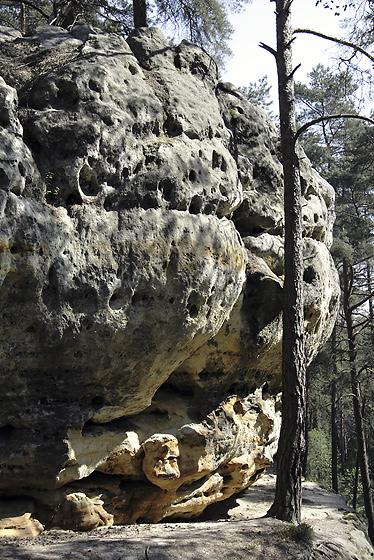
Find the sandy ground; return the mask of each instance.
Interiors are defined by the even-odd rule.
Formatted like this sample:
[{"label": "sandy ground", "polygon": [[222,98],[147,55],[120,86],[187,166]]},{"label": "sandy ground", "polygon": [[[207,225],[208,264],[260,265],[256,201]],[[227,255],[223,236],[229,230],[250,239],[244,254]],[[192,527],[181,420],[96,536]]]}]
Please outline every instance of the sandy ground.
[{"label": "sandy ground", "polygon": [[275,486],[275,475],[267,474],[251,488],[223,503],[212,506],[206,513],[203,520],[192,522],[161,523],[154,525],[115,526],[84,533],[56,530],[48,531],[33,539],[2,539],[0,543],[0,560],[243,560],[281,560],[285,559],[342,560],[368,560],[374,558],[374,550],[366,539],[362,523],[341,497],[322,489],[313,483],[304,482],[303,499],[303,521],[313,527],[315,535],[311,546],[290,538],[287,533],[288,525],[273,519],[263,517],[272,503]]}]

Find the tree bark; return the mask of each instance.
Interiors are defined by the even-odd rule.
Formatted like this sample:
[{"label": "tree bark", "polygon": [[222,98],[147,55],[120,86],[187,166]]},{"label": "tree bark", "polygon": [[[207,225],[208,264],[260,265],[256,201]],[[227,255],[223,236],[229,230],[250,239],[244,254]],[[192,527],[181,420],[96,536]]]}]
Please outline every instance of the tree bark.
[{"label": "tree bark", "polygon": [[333,370],[333,378],[331,384],[331,450],[332,455],[331,460],[332,489],[338,493],[338,458],[339,438],[337,424],[337,381],[338,377],[337,364],[336,330],[336,328],[334,328],[331,338],[332,364]]},{"label": "tree bark", "polygon": [[339,490],[338,485],[338,435],[336,417],[337,419],[336,404],[337,400],[336,379],[333,379],[331,386],[331,450],[331,464],[332,486],[333,490],[338,493]]},{"label": "tree bark", "polygon": [[285,237],[285,270],[283,314],[282,400],[282,424],[278,452],[277,479],[275,500],[267,515],[300,524],[301,514],[301,500],[302,490],[301,481],[303,460],[305,449],[306,374],[304,344],[303,273],[301,204],[301,189],[298,159],[295,148],[296,123],[295,118],[295,104],[292,56],[291,0],[276,0],[277,38],[277,49],[276,56],[277,62],[281,136],[281,149],[283,161],[284,181]]},{"label": "tree bark", "polygon": [[25,8],[25,4],[22,2],[20,6],[20,30],[23,35],[25,33],[26,25],[26,19]]},{"label": "tree bark", "polygon": [[352,506],[355,510],[357,506],[358,485],[359,481],[360,462],[360,459],[358,449],[356,455],[355,473],[353,491]]},{"label": "tree bark", "polygon": [[57,10],[51,17],[48,24],[55,26],[60,26],[65,28],[69,26],[74,20],[72,16],[73,10],[76,4],[76,0],[61,0],[56,4],[54,4],[54,10]]},{"label": "tree bark", "polygon": [[133,0],[134,25],[135,28],[146,27],[148,26],[147,19],[147,9],[146,0]]},{"label": "tree bark", "polygon": [[359,380],[359,376],[356,365],[356,346],[353,317],[353,311],[350,300],[353,286],[353,268],[344,258],[343,263],[343,305],[348,341],[348,351],[350,366],[351,387],[353,399],[353,404],[358,451],[363,492],[365,512],[368,522],[368,532],[370,540],[374,545],[374,511],[368,461],[366,441],[361,404],[361,398]]}]

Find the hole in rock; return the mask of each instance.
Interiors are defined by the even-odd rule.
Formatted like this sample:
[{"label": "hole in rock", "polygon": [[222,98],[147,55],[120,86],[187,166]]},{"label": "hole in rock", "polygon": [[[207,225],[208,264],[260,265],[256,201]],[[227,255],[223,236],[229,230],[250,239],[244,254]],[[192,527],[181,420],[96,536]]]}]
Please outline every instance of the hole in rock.
[{"label": "hole in rock", "polygon": [[201,307],[204,303],[205,301],[204,297],[200,295],[195,291],[193,290],[190,294],[187,303],[187,309],[189,314],[191,318],[196,318],[199,313]]},{"label": "hole in rock", "polygon": [[170,137],[173,137],[178,136],[182,134],[183,130],[181,123],[173,116],[169,115],[164,123],[163,128],[164,132]]},{"label": "hole in rock", "polygon": [[112,126],[114,124],[114,120],[112,115],[107,115],[103,117],[103,121],[105,125],[110,126]]},{"label": "hole in rock", "polygon": [[100,396],[95,396],[97,397],[92,398],[91,403],[94,408],[101,408],[104,404],[105,400],[104,397]]},{"label": "hole in rock", "polygon": [[10,253],[12,254],[16,254],[22,252],[22,247],[21,243],[16,242],[12,244],[10,248]]},{"label": "hole in rock", "polygon": [[82,200],[78,192],[73,192],[67,197],[65,202],[67,206],[80,205],[82,204]]},{"label": "hole in rock", "polygon": [[190,170],[189,175],[189,180],[192,182],[196,181],[197,177],[196,171],[194,170]]},{"label": "hole in rock", "polygon": [[173,192],[175,188],[175,186],[171,179],[164,179],[159,183],[159,187],[162,192],[163,196],[165,200],[170,202],[172,197]]},{"label": "hole in rock", "polygon": [[6,190],[8,187],[9,189],[10,181],[10,180],[7,174],[4,170],[5,169],[0,168],[0,184],[1,184],[3,189]]},{"label": "hole in rock", "polygon": [[200,213],[203,205],[203,201],[201,197],[197,195],[195,195],[192,199],[189,206],[189,213],[191,214],[195,214],[195,215]]},{"label": "hole in rock", "polygon": [[303,276],[303,279],[306,283],[311,284],[316,277],[316,273],[313,267],[311,266],[307,266],[309,267],[305,268]]},{"label": "hole in rock", "polygon": [[206,215],[210,215],[215,214],[216,210],[216,205],[213,203],[207,203],[204,208],[204,214]]},{"label": "hole in rock", "polygon": [[224,186],[220,184],[219,187],[220,193],[223,195],[221,196],[227,197],[227,190]]},{"label": "hole in rock", "polygon": [[26,169],[23,163],[21,162],[19,162],[18,165],[18,169],[22,177],[24,177],[26,174]]},{"label": "hole in rock", "polygon": [[91,90],[99,93],[102,89],[102,87],[100,83],[96,80],[92,79],[90,79],[88,85],[89,89],[91,89]]},{"label": "hole in rock", "polygon": [[128,68],[130,72],[132,75],[136,75],[138,72],[138,70],[136,66],[131,64],[130,63]]},{"label": "hole in rock", "polygon": [[182,67],[180,55],[178,53],[174,58],[174,64],[177,69],[181,70]]},{"label": "hole in rock", "polygon": [[140,124],[138,123],[134,123],[132,127],[132,134],[133,132],[134,136],[137,136],[141,135],[142,129]]},{"label": "hole in rock", "polygon": [[139,162],[136,166],[134,170],[134,174],[135,174],[139,173],[143,166],[143,162]]},{"label": "hole in rock", "polygon": [[115,291],[112,295],[109,301],[109,305],[112,310],[119,310],[123,308],[128,301],[129,297],[128,299],[126,292],[122,289],[120,288]]},{"label": "hole in rock", "polygon": [[189,308],[189,314],[191,318],[194,318],[198,316],[199,311],[198,307],[194,304],[192,304]]},{"label": "hole in rock", "polygon": [[142,204],[142,208],[146,210],[149,209],[155,209],[158,207],[158,203],[154,195],[148,193],[144,196]]},{"label": "hole in rock", "polygon": [[114,203],[113,198],[114,197],[109,196],[105,199],[104,203],[104,207],[105,211],[109,212],[112,211]]},{"label": "hole in rock", "polygon": [[80,187],[85,195],[89,196],[93,196],[97,195],[100,189],[97,179],[95,175],[91,169],[85,164],[82,168],[79,175],[79,183]]}]

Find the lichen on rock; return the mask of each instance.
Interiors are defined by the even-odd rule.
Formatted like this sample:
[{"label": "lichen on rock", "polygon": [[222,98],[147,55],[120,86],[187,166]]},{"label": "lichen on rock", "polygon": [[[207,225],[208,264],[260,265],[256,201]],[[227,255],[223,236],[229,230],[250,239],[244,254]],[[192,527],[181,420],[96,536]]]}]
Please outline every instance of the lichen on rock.
[{"label": "lichen on rock", "polygon": [[[2,392],[0,414],[0,490],[4,500],[26,495],[34,500],[36,517],[46,524],[82,530],[109,523],[155,522],[165,518],[198,516],[209,504],[226,498],[256,481],[276,452],[280,421],[281,318],[283,275],[283,183],[277,132],[265,113],[251,105],[232,85],[219,83],[215,64],[205,52],[186,41],[172,48],[157,28],[135,30],[127,40],[84,25],[67,30],[44,26],[32,37],[23,38],[0,28],[0,272]],[[312,359],[331,332],[337,310],[340,285],[329,253],[334,215],[334,192],[300,152],[303,192],[305,320],[308,361]]]}]

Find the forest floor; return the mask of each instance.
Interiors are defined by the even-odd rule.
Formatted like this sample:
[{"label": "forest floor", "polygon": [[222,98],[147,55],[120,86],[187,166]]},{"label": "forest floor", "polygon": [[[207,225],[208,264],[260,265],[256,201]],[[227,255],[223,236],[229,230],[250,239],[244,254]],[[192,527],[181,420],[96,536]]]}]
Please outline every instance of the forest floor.
[{"label": "forest floor", "polygon": [[251,487],[235,497],[210,507],[203,520],[188,522],[160,523],[156,525],[140,525],[106,527],[85,533],[57,530],[46,531],[36,538],[14,539],[9,538],[0,540],[0,560],[250,560],[312,559],[317,560],[368,560],[374,558],[374,550],[367,540],[363,523],[351,508],[347,506],[342,498],[310,482],[303,483],[303,522],[313,528],[314,534],[311,544],[306,542],[302,531],[294,531],[294,526],[264,516],[273,501],[275,486],[275,474],[267,474]]}]

